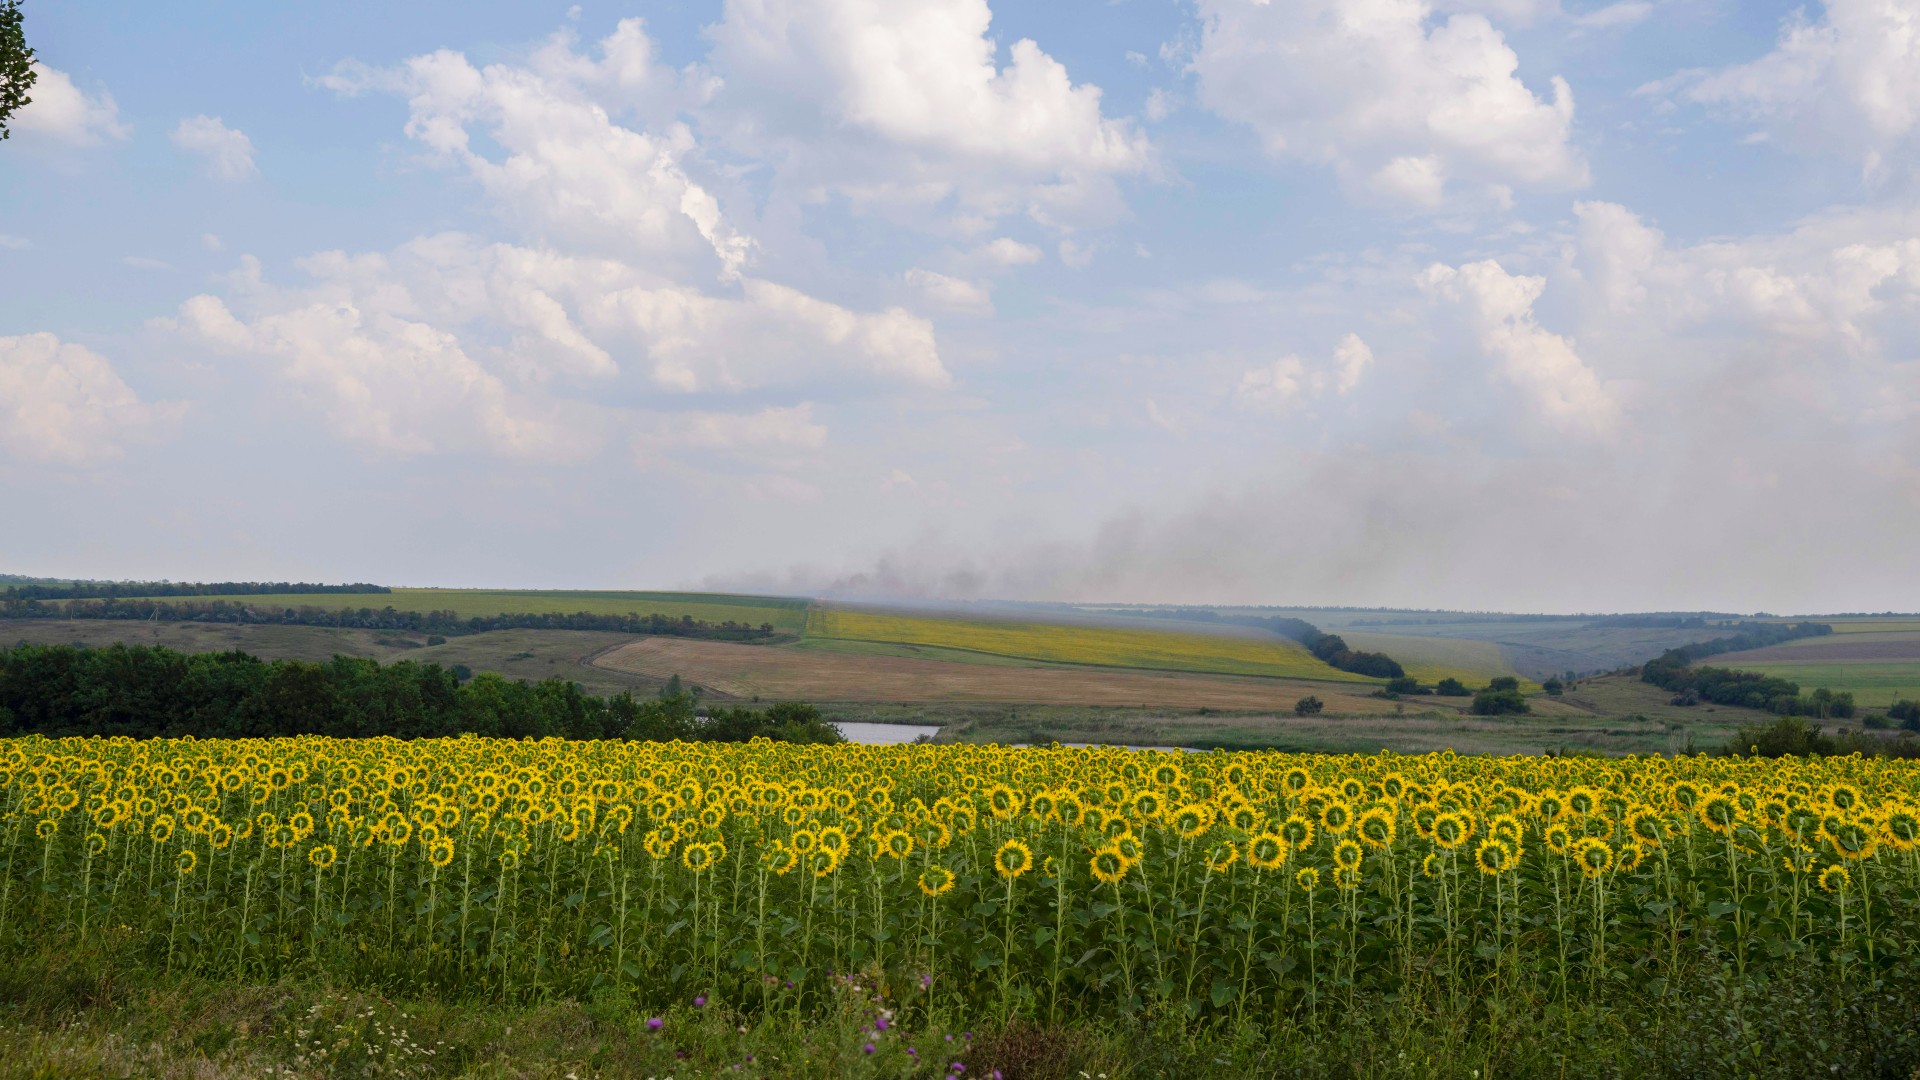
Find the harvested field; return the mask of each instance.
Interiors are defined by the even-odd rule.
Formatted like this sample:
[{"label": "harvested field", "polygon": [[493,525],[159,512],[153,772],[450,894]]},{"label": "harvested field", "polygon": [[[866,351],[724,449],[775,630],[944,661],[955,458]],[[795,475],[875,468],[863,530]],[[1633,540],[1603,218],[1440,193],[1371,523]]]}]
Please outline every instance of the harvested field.
[{"label": "harvested field", "polygon": [[1228,636],[1149,629],[925,616],[816,607],[808,614],[806,638],[917,645],[1035,661],[1158,671],[1183,671],[1265,676],[1378,685],[1379,680],[1340,671],[1322,662],[1297,643],[1272,635],[1261,637]]},{"label": "harvested field", "polygon": [[1839,634],[1827,637],[1806,638],[1760,649],[1724,654],[1701,661],[1714,666],[1744,667],[1752,663],[1834,663],[1855,662],[1920,661],[1920,631]]},{"label": "harvested field", "polygon": [[1080,668],[975,664],[892,656],[868,656],[676,638],[648,638],[617,648],[593,660],[597,667],[652,679],[679,674],[683,679],[732,697],[861,702],[965,701],[1085,705],[1291,710],[1294,701],[1311,693],[1321,698],[1329,712],[1379,712],[1388,704],[1336,684],[1254,678]]},{"label": "harvested field", "polygon": [[494,672],[513,679],[539,680],[554,677],[576,681],[595,693],[646,692],[658,685],[651,680],[586,665],[586,660],[596,653],[637,639],[630,635],[587,631],[541,630],[506,630],[450,637],[444,645],[428,646],[425,635],[363,629],[249,624],[157,623],[111,620],[8,620],[0,623],[0,643],[104,646],[118,643],[164,647],[183,652],[216,652],[238,649],[268,660],[290,659],[323,662],[337,655],[376,659],[385,664],[405,660],[451,667],[463,664],[476,672]]}]

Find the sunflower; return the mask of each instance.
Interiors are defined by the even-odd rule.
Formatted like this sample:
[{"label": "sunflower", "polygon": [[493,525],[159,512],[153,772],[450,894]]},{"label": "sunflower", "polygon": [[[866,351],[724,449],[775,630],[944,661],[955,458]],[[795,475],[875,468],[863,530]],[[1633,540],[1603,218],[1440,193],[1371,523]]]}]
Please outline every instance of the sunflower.
[{"label": "sunflower", "polygon": [[1920,841],[1920,820],[1911,810],[1897,809],[1888,813],[1882,827],[1882,836],[1894,849],[1903,852],[1912,852]]},{"label": "sunflower", "polygon": [[840,827],[829,826],[820,830],[817,838],[818,846],[823,849],[834,854],[837,859],[844,856],[848,846],[848,836]]},{"label": "sunflower", "polygon": [[321,844],[311,849],[308,854],[308,861],[317,868],[323,870],[332,866],[336,860],[337,852],[334,846],[329,844]]},{"label": "sunflower", "polygon": [[108,845],[107,838],[101,833],[95,832],[89,834],[86,838],[86,849],[89,855],[98,856],[104,853]]},{"label": "sunflower", "polygon": [[1297,851],[1311,847],[1315,837],[1315,827],[1309,819],[1299,814],[1288,815],[1279,828],[1279,834],[1291,849]]},{"label": "sunflower", "polygon": [[1476,867],[1481,873],[1491,876],[1496,876],[1514,868],[1517,861],[1513,850],[1504,839],[1492,838],[1481,842],[1475,850],[1474,861]]},{"label": "sunflower", "polygon": [[1829,866],[1821,872],[1818,878],[1818,883],[1823,890],[1832,893],[1845,893],[1851,885],[1851,877],[1849,871],[1843,866],[1835,864]]},{"label": "sunflower", "polygon": [[58,831],[59,823],[57,819],[47,818],[38,822],[36,826],[36,835],[43,840],[51,840]]},{"label": "sunflower", "polygon": [[922,870],[918,878],[918,887],[926,896],[936,898],[953,889],[955,884],[955,875],[945,866],[937,864],[930,864]]},{"label": "sunflower", "polygon": [[1304,867],[1295,874],[1295,882],[1298,888],[1310,894],[1317,886],[1319,882],[1319,871],[1313,867]]},{"label": "sunflower", "polygon": [[761,850],[759,858],[761,867],[772,871],[776,876],[785,876],[799,861],[798,856],[791,848],[778,841],[775,841]]},{"label": "sunflower", "polygon": [[1610,870],[1614,863],[1614,854],[1610,846],[1602,838],[1589,836],[1581,839],[1574,845],[1573,854],[1583,873],[1590,878],[1596,878]]},{"label": "sunflower", "polygon": [[1861,860],[1872,856],[1877,845],[1873,831],[1859,822],[1843,821],[1828,830],[1829,840],[1836,851],[1842,858],[1850,860]]},{"label": "sunflower", "polygon": [[1548,827],[1545,833],[1544,838],[1546,845],[1550,851],[1563,856],[1570,854],[1573,838],[1570,830],[1566,824],[1557,822]]},{"label": "sunflower", "polygon": [[1031,849],[1024,843],[1017,839],[1008,839],[995,853],[993,861],[996,874],[1005,879],[1012,880],[1031,869],[1032,857]]},{"label": "sunflower", "polygon": [[432,866],[438,869],[446,868],[454,859],[454,842],[450,839],[442,838],[430,847],[428,853],[428,860]]},{"label": "sunflower", "polygon": [[1472,827],[1465,815],[1455,811],[1448,811],[1437,816],[1434,821],[1433,830],[1433,841],[1443,849],[1450,850],[1458,847],[1468,841],[1472,834]]},{"label": "sunflower", "polygon": [[1336,867],[1357,868],[1363,856],[1363,850],[1361,845],[1350,839],[1343,839],[1334,844],[1333,855]]},{"label": "sunflower", "polygon": [[1393,843],[1396,835],[1396,827],[1393,815],[1384,808],[1374,807],[1362,812],[1356,822],[1356,832],[1360,839],[1370,847],[1380,850],[1390,847]]},{"label": "sunflower", "polygon": [[909,834],[903,831],[894,831],[882,837],[881,844],[883,853],[897,860],[906,858],[914,849],[914,840]]},{"label": "sunflower", "polygon": [[503,849],[499,856],[499,862],[503,872],[510,872],[518,867],[520,859],[518,849],[508,847]]},{"label": "sunflower", "polygon": [[1176,832],[1184,839],[1194,839],[1207,830],[1212,824],[1212,811],[1202,804],[1189,804],[1176,811],[1173,817],[1173,825]]},{"label": "sunflower", "polygon": [[1666,822],[1652,807],[1641,805],[1629,810],[1626,821],[1627,831],[1633,838],[1635,842],[1646,848],[1658,848],[1664,843],[1666,832]]},{"label": "sunflower", "polygon": [[1105,884],[1116,884],[1127,874],[1130,864],[1118,850],[1110,846],[1101,848],[1093,853],[1089,863],[1091,875],[1098,881]]},{"label": "sunflower", "polygon": [[1213,873],[1223,873],[1229,870],[1241,857],[1236,845],[1231,840],[1222,840],[1215,845],[1209,854],[1207,860],[1208,870]]},{"label": "sunflower", "polygon": [[185,848],[178,853],[176,860],[176,865],[180,874],[185,875],[191,874],[197,866],[198,860],[196,852],[190,848]]},{"label": "sunflower", "polygon": [[1320,811],[1320,823],[1327,832],[1335,834],[1345,833],[1353,824],[1353,813],[1349,806],[1339,802],[1329,802]]},{"label": "sunflower", "polygon": [[1246,855],[1247,863],[1255,869],[1263,872],[1277,869],[1285,864],[1289,854],[1288,846],[1282,837],[1269,833],[1263,833],[1254,837],[1248,844]]},{"label": "sunflower", "polygon": [[1716,793],[1701,799],[1697,805],[1696,812],[1699,819],[1709,830],[1722,835],[1730,835],[1740,816],[1739,808],[1734,799],[1724,794]]},{"label": "sunflower", "polygon": [[815,878],[826,878],[838,870],[842,862],[842,858],[822,848],[816,848],[808,858],[808,865],[812,868]]},{"label": "sunflower", "polygon": [[1334,871],[1333,878],[1335,886],[1340,890],[1349,892],[1357,890],[1361,882],[1361,875],[1358,866],[1337,866]]},{"label": "sunflower", "polygon": [[1019,815],[1023,809],[1024,801],[1021,795],[1012,788],[1004,784],[996,784],[989,790],[988,797],[989,808],[995,817],[1005,820]]}]

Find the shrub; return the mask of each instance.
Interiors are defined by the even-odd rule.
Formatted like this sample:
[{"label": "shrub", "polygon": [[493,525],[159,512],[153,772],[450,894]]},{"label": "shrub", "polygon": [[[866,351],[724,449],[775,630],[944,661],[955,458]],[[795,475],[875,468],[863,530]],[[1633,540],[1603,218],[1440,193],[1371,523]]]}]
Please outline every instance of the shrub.
[{"label": "shrub", "polygon": [[1473,714],[1480,715],[1524,714],[1530,712],[1530,707],[1524,696],[1516,689],[1502,689],[1490,688],[1475,695],[1472,707]]},{"label": "shrub", "polygon": [[1462,697],[1472,696],[1472,693],[1459,679],[1452,677],[1442,678],[1436,685],[1435,692],[1439,696]]},{"label": "shrub", "polygon": [[1420,685],[1418,680],[1410,676],[1402,676],[1388,680],[1385,689],[1388,694],[1415,694],[1420,693]]},{"label": "shrub", "polygon": [[1318,714],[1324,709],[1324,703],[1316,696],[1309,695],[1297,701],[1293,709],[1297,715],[1305,716]]},{"label": "shrub", "polygon": [[1502,676],[1491,679],[1487,688],[1488,690],[1497,692],[1508,691],[1513,691],[1517,692],[1519,688],[1518,678],[1510,676]]},{"label": "shrub", "polygon": [[1550,696],[1558,697],[1563,693],[1564,685],[1559,678],[1550,677],[1542,685],[1545,692]]}]

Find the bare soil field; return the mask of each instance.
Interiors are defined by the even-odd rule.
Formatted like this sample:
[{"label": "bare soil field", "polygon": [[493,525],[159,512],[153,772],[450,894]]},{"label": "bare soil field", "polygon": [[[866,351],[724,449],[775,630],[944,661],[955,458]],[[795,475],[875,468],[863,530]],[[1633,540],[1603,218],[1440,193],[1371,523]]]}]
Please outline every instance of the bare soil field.
[{"label": "bare soil field", "polygon": [[892,656],[860,655],[685,639],[651,638],[635,641],[598,656],[592,662],[603,669],[658,680],[678,673],[684,680],[735,698],[791,699],[824,702],[914,702],[965,701],[1076,705],[1290,710],[1296,700],[1311,693],[1321,698],[1328,712],[1379,712],[1386,703],[1338,684],[1250,677],[1212,676],[1076,668],[972,664]]}]

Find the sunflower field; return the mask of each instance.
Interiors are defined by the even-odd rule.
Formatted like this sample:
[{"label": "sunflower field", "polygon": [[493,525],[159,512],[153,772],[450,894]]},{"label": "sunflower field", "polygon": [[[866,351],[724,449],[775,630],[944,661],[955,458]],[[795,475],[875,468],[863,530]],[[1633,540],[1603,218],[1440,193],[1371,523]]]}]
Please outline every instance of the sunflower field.
[{"label": "sunflower field", "polygon": [[895,988],[906,1007],[1058,1022],[1123,1012],[1256,1024],[1308,1024],[1361,998],[1496,1002],[1504,995],[1589,1001],[1678,984],[1702,962],[1746,978],[1825,979],[1864,986],[1915,946],[1920,886],[1920,770],[1870,759],[1572,758],[1137,752],[1111,749],[451,740],[50,740],[32,736],[0,744],[0,936],[124,929],[154,966],[257,980],[298,972],[510,1001],[620,989],[645,1002],[712,998],[748,1013],[808,1015],[850,974]]}]

